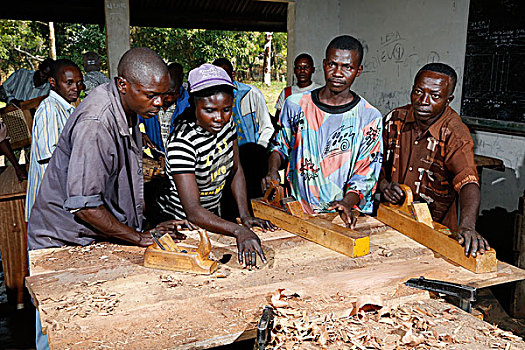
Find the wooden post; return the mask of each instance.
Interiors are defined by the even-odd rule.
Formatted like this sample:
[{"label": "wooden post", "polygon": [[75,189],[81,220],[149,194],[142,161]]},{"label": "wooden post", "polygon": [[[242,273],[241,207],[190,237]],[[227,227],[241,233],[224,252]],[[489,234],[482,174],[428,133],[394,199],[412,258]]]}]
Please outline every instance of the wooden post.
[{"label": "wooden post", "polygon": [[123,54],[130,48],[129,21],[129,0],[104,0],[105,10],[106,35],[108,56],[109,78],[113,78],[117,76],[117,71],[118,63]]},{"label": "wooden post", "polygon": [[271,32],[266,32],[265,35],[264,56],[264,83],[269,86],[271,85],[271,46],[273,33]]},{"label": "wooden post", "polygon": [[55,34],[54,25],[53,21],[48,23],[49,29],[50,49],[50,57],[54,60],[56,60],[56,45]]},{"label": "wooden post", "polygon": [[293,65],[296,53],[295,52],[295,3],[292,2],[288,4],[287,15],[287,86],[293,85],[294,72]]}]

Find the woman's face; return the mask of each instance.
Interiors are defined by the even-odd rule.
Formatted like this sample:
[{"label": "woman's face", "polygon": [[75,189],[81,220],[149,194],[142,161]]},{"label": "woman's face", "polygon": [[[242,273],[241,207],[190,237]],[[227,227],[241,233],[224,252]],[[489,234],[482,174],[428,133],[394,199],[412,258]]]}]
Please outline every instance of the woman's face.
[{"label": "woman's face", "polygon": [[221,92],[211,96],[197,99],[195,104],[196,108],[196,121],[199,126],[213,134],[219,133],[230,119],[232,114],[233,97],[227,93]]}]

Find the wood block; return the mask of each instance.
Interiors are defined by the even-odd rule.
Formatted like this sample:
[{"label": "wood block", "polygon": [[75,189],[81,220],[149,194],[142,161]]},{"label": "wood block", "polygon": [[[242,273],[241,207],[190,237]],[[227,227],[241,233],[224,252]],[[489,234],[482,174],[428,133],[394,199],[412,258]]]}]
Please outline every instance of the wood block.
[{"label": "wood block", "polygon": [[415,219],[419,222],[425,224],[430,227],[433,228],[433,220],[429,209],[427,204],[425,203],[412,203],[411,206],[412,212]]},{"label": "wood block", "polygon": [[377,219],[397,230],[421,244],[429,248],[465,268],[473,272],[478,273],[495,272],[497,267],[496,251],[493,249],[482,254],[478,254],[475,258],[465,256],[463,247],[452,237],[441,232],[443,226],[434,222],[435,229],[417,221],[400,210],[380,203],[377,215]]},{"label": "wood block", "polygon": [[329,221],[319,218],[311,216],[304,219],[299,217],[288,214],[286,211],[272,206],[258,199],[251,200],[254,215],[260,218],[268,220],[283,229],[335,251],[350,257],[356,257],[363,256],[369,253],[369,235],[337,225]]},{"label": "wood block", "polygon": [[304,219],[308,217],[306,213],[304,211],[299,201],[294,200],[292,201],[287,201],[284,203],[285,207],[289,214],[299,217]]},{"label": "wood block", "polygon": [[178,246],[173,240],[169,234],[170,233],[168,233],[159,238],[160,243],[163,245],[163,246],[168,248],[167,250],[178,252],[182,251],[181,250]]},{"label": "wood block", "polygon": [[201,257],[197,252],[191,251],[184,253],[180,252],[164,251],[159,248],[155,244],[148,247],[144,255],[144,266],[147,267],[168,270],[201,274],[210,274],[216,271],[218,266],[216,261],[201,258]]}]

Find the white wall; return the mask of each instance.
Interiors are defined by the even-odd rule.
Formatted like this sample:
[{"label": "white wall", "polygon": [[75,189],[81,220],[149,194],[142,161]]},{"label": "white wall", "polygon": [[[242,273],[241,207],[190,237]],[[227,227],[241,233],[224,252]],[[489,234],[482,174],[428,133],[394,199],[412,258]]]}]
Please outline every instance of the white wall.
[{"label": "white wall", "polygon": [[322,61],[326,47],[330,40],[339,34],[350,34],[359,39],[365,48],[364,67],[363,73],[356,81],[354,89],[385,114],[391,109],[409,102],[409,94],[416,71],[426,63],[438,61],[447,63],[454,67],[460,77],[456,92],[456,98],[452,106],[459,111],[461,96],[461,83],[464,63],[469,0],[447,0],[433,1],[411,0],[346,0],[336,1],[300,0],[295,3],[295,56],[301,52],[309,52],[314,58],[317,69],[314,80],[319,83],[325,83],[322,71]]},{"label": "white wall", "polygon": [[[289,23],[294,32],[288,54],[293,57],[302,52],[308,52],[313,56],[317,70],[313,78],[317,83],[324,84],[322,65],[325,49],[330,40],[338,35],[347,34],[355,36],[363,43],[365,50],[363,74],[357,80],[352,88],[375,106],[384,114],[393,108],[409,103],[409,95],[415,74],[420,67],[429,62],[439,61],[447,63],[456,69],[459,77],[452,106],[456,111],[460,111],[461,95],[468,20],[469,0],[441,0],[437,1],[421,0],[328,0],[324,1],[312,0],[297,0],[294,5],[295,21]],[[516,209],[518,200],[525,188],[525,138],[484,132],[477,132],[472,135],[476,144],[475,153],[503,159],[507,170],[503,173],[485,169],[482,180],[482,209],[489,209],[499,206],[511,211]]]}]

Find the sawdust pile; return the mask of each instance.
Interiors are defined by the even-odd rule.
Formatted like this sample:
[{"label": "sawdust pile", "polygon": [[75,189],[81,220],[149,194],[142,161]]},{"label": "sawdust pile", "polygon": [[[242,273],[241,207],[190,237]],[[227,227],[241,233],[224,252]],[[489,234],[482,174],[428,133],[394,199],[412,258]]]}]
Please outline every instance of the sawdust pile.
[{"label": "sawdust pile", "polygon": [[269,296],[275,315],[271,341],[267,349],[384,349],[507,349],[525,349],[525,344],[520,337],[484,322],[448,304],[435,300],[428,300],[399,305],[383,301],[377,296],[364,296],[357,298],[351,307],[321,317],[307,314],[309,313],[299,305],[305,305],[297,294],[288,294],[281,288]]}]

